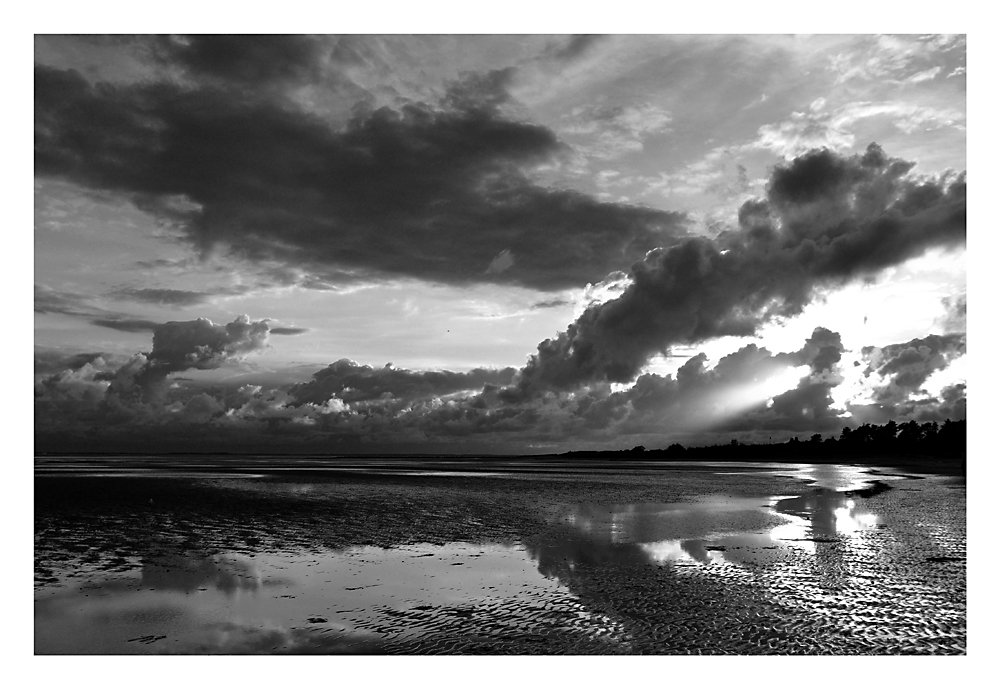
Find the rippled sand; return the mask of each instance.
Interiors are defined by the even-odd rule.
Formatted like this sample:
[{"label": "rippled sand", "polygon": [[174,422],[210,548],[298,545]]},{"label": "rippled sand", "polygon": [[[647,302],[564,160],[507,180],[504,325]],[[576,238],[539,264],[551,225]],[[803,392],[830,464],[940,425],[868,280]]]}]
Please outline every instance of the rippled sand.
[{"label": "rippled sand", "polygon": [[497,462],[446,464],[340,462],[336,465],[302,462],[293,470],[263,461],[183,464],[175,462],[40,463],[36,468],[35,641],[36,653],[698,653],[923,654],[966,652],[965,478],[867,471],[842,466],[727,464],[654,468],[596,463],[532,465]]}]

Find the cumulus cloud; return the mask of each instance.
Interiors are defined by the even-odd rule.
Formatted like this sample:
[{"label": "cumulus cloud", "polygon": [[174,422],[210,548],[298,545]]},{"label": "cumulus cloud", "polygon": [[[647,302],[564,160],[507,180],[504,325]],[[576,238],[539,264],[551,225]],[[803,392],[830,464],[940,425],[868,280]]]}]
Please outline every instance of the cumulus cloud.
[{"label": "cumulus cloud", "polygon": [[56,350],[49,350],[41,349],[34,352],[34,374],[50,374],[67,369],[76,369],[103,356],[103,352],[77,353],[70,354]]},{"label": "cumulus cloud", "polygon": [[216,368],[227,362],[241,360],[251,353],[266,347],[269,328],[266,321],[251,322],[248,316],[242,315],[229,324],[214,324],[210,320],[202,318],[192,321],[166,323],[157,327],[153,335],[153,347],[148,358],[171,372],[186,370],[191,368],[202,369]]},{"label": "cumulus cloud", "polygon": [[667,352],[672,345],[694,343],[716,337],[753,335],[764,322],[797,315],[813,298],[816,288],[834,286],[869,275],[913,257],[934,246],[956,246],[965,242],[965,175],[925,180],[908,175],[913,163],[889,157],[873,143],[863,155],[842,156],[827,150],[817,150],[773,169],[766,198],[746,202],[739,211],[739,227],[714,239],[692,238],[670,248],[654,250],[632,267],[630,283],[619,297],[588,308],[566,331],[541,343],[507,393],[512,400],[547,390],[571,389],[594,381],[627,382],[634,379],[651,356]]},{"label": "cumulus cloud", "polygon": [[[601,202],[581,193],[541,186],[531,177],[540,166],[555,164],[566,150],[552,130],[513,118],[507,89],[511,70],[469,75],[452,85],[437,103],[414,102],[360,111],[340,129],[297,106],[283,91],[249,85],[307,76],[314,56],[309,45],[253,49],[253,41],[204,36],[168,48],[164,58],[196,72],[195,79],[137,83],[125,86],[89,83],[79,72],[35,67],[35,173],[123,194],[142,208],[176,223],[191,244],[204,252],[217,247],[259,263],[275,263],[327,276],[406,276],[447,283],[496,282],[553,290],[594,282],[655,247],[667,245],[686,232],[686,216],[645,207]],[[641,133],[660,126],[663,116],[638,110],[611,117],[627,131]],[[297,76],[269,72],[271,50],[302,55],[302,62],[289,61]],[[504,250],[517,259],[507,270],[486,270]]]},{"label": "cumulus cloud", "polygon": [[139,390],[145,398],[172,373],[193,369],[205,370],[217,368],[227,363],[241,361],[252,353],[267,347],[269,328],[266,320],[252,322],[245,314],[226,324],[215,324],[203,317],[193,321],[169,322],[156,326],[153,332],[153,348],[147,355],[141,355],[117,372],[111,390],[120,394],[135,394]]},{"label": "cumulus cloud", "polygon": [[[722,433],[780,437],[789,433],[835,431],[846,425],[891,418],[929,420],[964,418],[965,383],[947,384],[936,398],[916,397],[900,403],[883,395],[883,404],[849,403],[850,415],[832,401],[831,391],[841,383],[843,346],[839,334],[819,326],[797,351],[773,353],[752,343],[710,365],[704,353],[693,356],[673,375],[642,374],[632,386],[615,391],[608,383],[594,383],[570,392],[552,392],[510,403],[503,393],[517,371],[478,369],[464,373],[445,371],[412,371],[387,365],[379,369],[343,359],[315,373],[310,381],[285,388],[244,385],[235,390],[180,381],[152,396],[128,395],[128,390],[148,367],[150,359],[140,354],[122,364],[85,355],[72,359],[79,367],[41,378],[36,386],[36,430],[50,443],[61,433],[76,432],[75,443],[97,436],[112,442],[150,442],[152,438],[197,447],[281,446],[284,451],[337,447],[362,452],[366,443],[401,447],[419,443],[444,450],[450,443],[506,443],[508,448],[543,443],[587,445],[704,442]],[[867,350],[871,381],[884,381],[913,390],[940,366],[935,353],[945,352],[945,359],[965,350],[959,339],[934,336],[917,341]]]},{"label": "cumulus cloud", "polygon": [[909,401],[914,393],[918,393],[931,374],[945,368],[954,360],[966,353],[966,337],[962,332],[943,335],[931,335],[904,343],[894,344],[881,347],[869,346],[862,349],[862,360],[866,365],[862,373],[869,381],[872,399],[875,404],[894,406]]}]

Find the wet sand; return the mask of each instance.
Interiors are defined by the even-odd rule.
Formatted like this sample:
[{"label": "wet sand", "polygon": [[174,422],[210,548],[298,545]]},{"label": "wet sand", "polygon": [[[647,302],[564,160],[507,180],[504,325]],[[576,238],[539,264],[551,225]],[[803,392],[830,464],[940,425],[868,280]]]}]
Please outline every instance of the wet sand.
[{"label": "wet sand", "polygon": [[140,458],[37,460],[35,488],[35,653],[468,653],[947,654],[966,652],[965,478],[846,466],[699,462],[657,467],[595,462],[303,460],[175,457],[165,461]]}]

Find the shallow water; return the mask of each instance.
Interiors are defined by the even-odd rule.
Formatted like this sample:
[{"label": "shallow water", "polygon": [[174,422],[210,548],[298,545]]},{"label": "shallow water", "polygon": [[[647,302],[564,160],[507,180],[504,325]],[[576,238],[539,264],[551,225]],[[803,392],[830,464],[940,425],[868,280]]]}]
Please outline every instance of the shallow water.
[{"label": "shallow water", "polygon": [[509,462],[348,462],[323,466],[317,461],[274,470],[277,460],[152,463],[133,460],[42,462],[36,474],[35,653],[965,653],[965,480],[832,465],[700,462],[681,467],[543,463],[527,467]]}]

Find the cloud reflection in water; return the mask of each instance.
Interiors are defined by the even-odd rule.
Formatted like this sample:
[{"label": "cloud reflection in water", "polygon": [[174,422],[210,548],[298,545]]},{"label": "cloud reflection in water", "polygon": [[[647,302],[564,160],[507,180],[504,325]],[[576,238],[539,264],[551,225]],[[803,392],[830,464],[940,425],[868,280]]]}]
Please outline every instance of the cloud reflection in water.
[{"label": "cloud reflection in water", "polygon": [[528,545],[542,573],[558,577],[579,566],[610,562],[642,564],[719,563],[739,564],[767,559],[779,559],[789,546],[815,555],[817,542],[831,541],[880,525],[881,518],[860,506],[849,491],[842,492],[821,487],[799,496],[773,499],[766,505],[753,498],[716,498],[695,503],[643,504],[602,506],[598,505],[578,505],[566,507],[556,518],[568,527],[561,535]]}]

